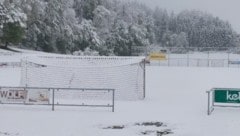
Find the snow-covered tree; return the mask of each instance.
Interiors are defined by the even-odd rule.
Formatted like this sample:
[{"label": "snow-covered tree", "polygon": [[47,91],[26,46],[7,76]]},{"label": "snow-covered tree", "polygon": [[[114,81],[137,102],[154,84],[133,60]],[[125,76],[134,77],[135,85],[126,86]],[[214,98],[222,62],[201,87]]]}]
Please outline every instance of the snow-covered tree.
[{"label": "snow-covered tree", "polygon": [[167,12],[166,10],[162,10],[158,8],[156,8],[153,14],[154,22],[155,29],[154,27],[156,37],[156,41],[157,43],[161,43],[166,44],[163,42],[167,42],[162,40],[162,39],[166,39],[166,35],[168,35],[165,33],[168,33],[169,17]]},{"label": "snow-covered tree", "polygon": [[4,1],[2,5],[2,3],[0,3],[0,34],[1,42],[4,43],[5,47],[8,48],[6,47],[10,44],[8,43],[16,44],[20,43],[24,36],[24,28],[26,27],[25,22],[27,19],[26,15],[22,12],[21,8],[20,8],[14,3],[10,1]]},{"label": "snow-covered tree", "polygon": [[129,37],[128,26],[126,22],[122,21],[119,20],[118,22],[117,20],[113,26],[110,37],[106,40],[106,45],[108,48],[110,53],[112,52],[117,55],[122,56],[129,56],[131,51],[131,48],[129,43],[130,39]]},{"label": "snow-covered tree", "polygon": [[94,27],[98,28],[97,29],[97,32],[102,39],[103,37],[104,41],[109,35],[110,30],[114,22],[114,20],[116,16],[116,15],[107,9],[103,6],[99,5],[93,12],[94,16],[93,19],[93,23]]},{"label": "snow-covered tree", "polygon": [[77,44],[75,48],[75,50],[86,50],[84,49],[88,47],[93,50],[97,50],[101,47],[102,43],[101,39],[100,38],[97,34],[96,32],[96,28],[93,25],[92,21],[87,20],[83,20],[81,24],[79,26],[78,31],[80,32],[79,39],[77,42],[76,40]]},{"label": "snow-covered tree", "polygon": [[79,50],[80,51],[75,51],[74,50],[73,55],[80,56],[99,56],[99,52],[95,50],[93,50],[88,47],[83,50],[85,51]]},{"label": "snow-covered tree", "polygon": [[[25,28],[25,36],[22,42],[22,47],[37,50],[41,50],[49,52],[64,53],[72,53],[76,51],[84,51],[88,49],[98,52],[101,55],[133,55],[132,49],[139,49],[148,46],[160,46],[168,48],[186,48],[190,47],[201,51],[204,48],[214,48],[214,50],[225,48],[230,48],[239,46],[240,41],[239,35],[234,31],[229,23],[204,12],[193,10],[186,10],[176,14],[172,12],[168,13],[167,10],[158,8],[153,10],[142,4],[136,1],[104,0],[2,0],[0,3],[0,36],[3,37],[3,26],[12,26],[3,24],[11,23]],[[3,39],[0,41],[3,43]]]}]

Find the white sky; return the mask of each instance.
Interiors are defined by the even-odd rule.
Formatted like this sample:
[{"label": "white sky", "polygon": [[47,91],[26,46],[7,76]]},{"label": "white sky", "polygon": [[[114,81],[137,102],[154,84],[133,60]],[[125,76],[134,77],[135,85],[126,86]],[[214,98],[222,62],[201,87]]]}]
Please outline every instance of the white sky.
[{"label": "white sky", "polygon": [[217,16],[224,20],[225,20],[229,21],[233,28],[239,33],[240,33],[240,0],[137,0],[145,3],[151,7],[155,7],[157,6],[161,8],[164,8],[168,10],[176,12],[176,13],[185,9],[195,9],[210,13],[215,16]]}]

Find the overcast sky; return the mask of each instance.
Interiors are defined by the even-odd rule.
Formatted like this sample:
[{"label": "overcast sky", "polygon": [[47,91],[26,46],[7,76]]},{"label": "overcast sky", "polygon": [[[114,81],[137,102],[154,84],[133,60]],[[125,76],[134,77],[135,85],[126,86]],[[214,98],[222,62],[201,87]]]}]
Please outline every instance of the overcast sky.
[{"label": "overcast sky", "polygon": [[185,9],[195,9],[210,13],[215,16],[217,16],[224,20],[225,20],[229,21],[233,28],[239,33],[240,33],[240,0],[137,0],[145,3],[150,6],[154,8],[156,6],[161,7],[159,8],[164,8],[171,11],[173,10],[174,11],[177,13]]}]

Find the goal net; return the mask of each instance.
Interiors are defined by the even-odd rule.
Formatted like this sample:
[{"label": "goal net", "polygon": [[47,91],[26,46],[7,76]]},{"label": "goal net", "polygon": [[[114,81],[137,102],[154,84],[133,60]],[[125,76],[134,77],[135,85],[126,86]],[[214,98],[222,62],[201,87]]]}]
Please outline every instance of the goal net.
[{"label": "goal net", "polygon": [[83,56],[79,57],[67,56],[29,56],[22,59],[21,82],[22,86],[32,87],[67,88],[110,88],[115,89],[116,93],[115,94],[116,99],[121,100],[136,100],[144,98],[145,80],[145,67],[143,62],[144,58],[142,57],[87,57]]}]

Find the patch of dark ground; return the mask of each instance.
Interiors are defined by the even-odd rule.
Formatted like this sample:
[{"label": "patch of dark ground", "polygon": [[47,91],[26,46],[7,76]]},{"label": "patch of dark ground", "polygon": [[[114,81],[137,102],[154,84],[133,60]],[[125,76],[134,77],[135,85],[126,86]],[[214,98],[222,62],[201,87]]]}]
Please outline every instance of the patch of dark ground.
[{"label": "patch of dark ground", "polygon": [[140,123],[135,123],[136,126],[153,126],[160,127],[165,126],[163,127],[167,126],[163,123],[161,122],[144,122]]},{"label": "patch of dark ground", "polygon": [[[164,129],[162,130],[149,130],[141,131],[140,134],[143,135],[150,135],[155,134],[157,136],[162,136],[166,135],[173,134],[173,131],[170,129]],[[136,123],[132,126],[151,127],[159,127],[157,128],[163,127],[167,127],[167,125],[162,122],[143,122],[139,123]],[[101,129],[122,129],[126,128],[126,125],[115,125],[111,126],[104,127]]]},{"label": "patch of dark ground", "polygon": [[10,135],[10,134],[6,132],[1,132],[0,130],[0,135],[6,135],[6,136]]},{"label": "patch of dark ground", "polygon": [[157,130],[148,130],[140,133],[143,135],[149,135],[154,133],[155,134],[157,135],[155,136],[162,136],[170,134],[174,134],[173,133],[171,129],[167,129],[163,130],[159,130],[161,131]]},{"label": "patch of dark ground", "polygon": [[122,129],[126,127],[123,125],[115,125],[113,126],[103,127],[103,129]]}]

